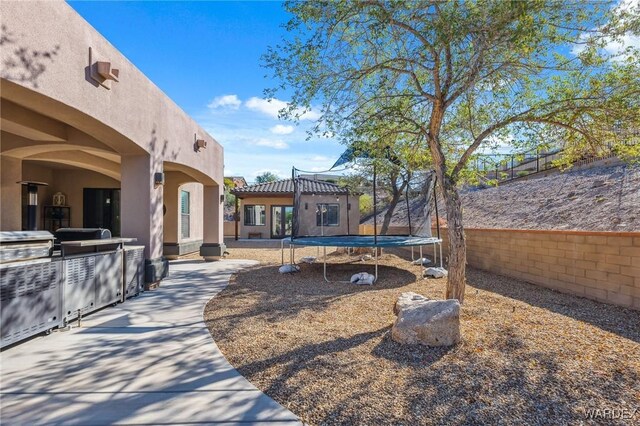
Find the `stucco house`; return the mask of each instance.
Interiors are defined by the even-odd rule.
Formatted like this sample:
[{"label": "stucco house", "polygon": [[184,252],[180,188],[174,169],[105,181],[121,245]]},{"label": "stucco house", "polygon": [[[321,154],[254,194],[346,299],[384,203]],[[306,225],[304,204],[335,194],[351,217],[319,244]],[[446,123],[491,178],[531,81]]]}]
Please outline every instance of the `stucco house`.
[{"label": "stucco house", "polygon": [[[294,183],[292,179],[251,185],[229,191],[236,196],[236,215],[235,238],[260,238],[264,239],[275,238],[284,238],[291,235],[293,223],[294,195]],[[297,180],[301,186],[301,192],[299,214],[299,235],[338,235],[357,234],[360,219],[359,206],[359,194],[351,194],[347,189],[326,181],[300,178]]]},{"label": "stucco house", "polygon": [[[207,260],[214,260],[223,253],[223,147],[182,110],[65,2],[0,2],[2,33],[0,96],[1,100],[1,149],[0,228],[3,232],[31,228],[51,230],[61,226],[110,228],[115,236],[134,237],[145,249],[147,282],[160,280],[166,273],[166,257],[197,251]],[[36,209],[26,207],[32,201],[26,192],[35,190],[39,199]],[[64,206],[63,212],[50,208],[55,202]],[[37,212],[34,219],[22,213],[26,210]]]}]

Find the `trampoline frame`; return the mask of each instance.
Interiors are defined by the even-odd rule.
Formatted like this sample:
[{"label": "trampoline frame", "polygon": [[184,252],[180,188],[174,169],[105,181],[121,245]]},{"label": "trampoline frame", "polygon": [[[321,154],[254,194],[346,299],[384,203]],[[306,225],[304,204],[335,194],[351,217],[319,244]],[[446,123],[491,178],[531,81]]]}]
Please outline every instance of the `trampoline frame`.
[{"label": "trampoline frame", "polygon": [[[367,235],[349,235],[345,236],[331,236],[309,237],[298,237],[294,239],[288,237],[281,240],[281,264],[284,265],[284,244],[289,243],[289,264],[293,265],[295,262],[295,246],[317,246],[319,256],[319,248],[323,246],[323,275],[324,279],[327,283],[336,282],[351,282],[342,280],[332,281],[327,277],[327,262],[326,247],[346,247],[348,251],[352,247],[367,247],[374,248],[375,269],[374,278],[375,283],[378,278],[378,249],[388,247],[411,247],[411,259],[414,263],[414,247],[419,246],[420,258],[423,258],[423,245],[433,245],[434,255],[434,264],[437,257],[437,245],[439,248],[439,255],[440,267],[443,268],[442,247],[442,239],[431,237],[400,236],[407,239],[412,238],[426,240],[421,244],[409,244],[393,245],[385,244],[385,237],[401,237],[399,236],[378,236],[374,240],[372,244],[360,244],[356,246],[350,246],[347,244],[304,244],[305,241],[314,240],[318,242],[324,239],[330,242],[335,242],[336,238],[347,237],[353,239],[358,239],[364,237],[372,237]],[[423,272],[428,268],[422,264]],[[302,243],[293,242],[297,240]]]}]

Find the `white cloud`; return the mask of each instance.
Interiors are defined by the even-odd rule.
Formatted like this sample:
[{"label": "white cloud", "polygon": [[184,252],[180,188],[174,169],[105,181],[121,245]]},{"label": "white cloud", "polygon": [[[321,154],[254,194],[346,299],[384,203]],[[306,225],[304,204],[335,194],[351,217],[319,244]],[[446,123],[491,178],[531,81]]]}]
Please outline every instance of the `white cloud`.
[{"label": "white cloud", "polygon": [[224,95],[216,97],[208,104],[208,108],[212,109],[223,108],[238,109],[242,102],[235,93],[230,95]]},{"label": "white cloud", "polygon": [[278,124],[270,128],[270,131],[275,134],[286,135],[286,134],[290,134],[294,131],[294,127],[289,125],[284,125]]},{"label": "white cloud", "polygon": [[[258,97],[252,97],[244,103],[246,107],[252,110],[258,111],[273,118],[277,119],[279,111],[287,107],[287,102],[275,98],[270,100],[266,100]],[[300,120],[317,120],[321,115],[313,109],[305,112],[301,109],[298,109],[295,113],[300,115]]]},{"label": "white cloud", "polygon": [[[616,38],[611,38],[605,39],[606,44],[602,48],[607,54],[612,56],[612,60],[617,61],[623,61],[629,58],[629,54],[625,52],[630,48],[640,50],[640,35],[630,33],[626,33]],[[636,13],[640,12],[640,0],[621,0],[613,9],[614,13],[619,15],[629,13]],[[572,47],[571,51],[573,55],[577,56],[587,48],[584,44],[577,44]],[[580,42],[585,43],[589,38],[589,33],[583,33],[580,37]],[[620,19],[624,21],[625,17]]]},{"label": "white cloud", "polygon": [[327,170],[327,168],[325,167],[319,167],[315,166],[310,168],[309,171],[314,172],[326,172]]},{"label": "white cloud", "polygon": [[332,160],[329,157],[321,155],[316,155],[309,158],[310,161],[319,162],[324,162]]},{"label": "white cloud", "polygon": [[253,177],[253,180],[259,176],[260,176],[266,173],[271,173],[275,175],[280,179],[284,179],[284,174],[280,171],[282,170],[274,169],[261,169],[250,173],[250,176]]},{"label": "white cloud", "polygon": [[258,146],[262,146],[277,149],[285,149],[290,148],[288,144],[281,140],[273,140],[264,138],[260,138],[254,142],[254,145]]},{"label": "white cloud", "polygon": [[245,102],[245,106],[250,109],[260,112],[273,118],[278,118],[279,111],[287,106],[286,102],[277,99],[273,99],[270,101],[256,97],[252,97]]},{"label": "white cloud", "polygon": [[609,54],[619,56],[618,60],[623,60],[627,58],[625,51],[629,46],[636,49],[640,49],[640,36],[636,36],[627,34],[621,37],[620,40],[611,40],[604,48]]}]

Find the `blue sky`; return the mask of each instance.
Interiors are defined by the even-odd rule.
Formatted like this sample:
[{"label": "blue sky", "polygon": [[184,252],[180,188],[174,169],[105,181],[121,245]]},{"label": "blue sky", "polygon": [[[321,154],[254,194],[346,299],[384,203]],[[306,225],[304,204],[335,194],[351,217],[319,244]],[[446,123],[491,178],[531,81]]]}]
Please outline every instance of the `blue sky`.
[{"label": "blue sky", "polygon": [[333,140],[318,138],[307,141],[305,132],[318,114],[313,110],[297,125],[277,119],[277,111],[286,100],[286,92],[270,104],[263,99],[263,90],[274,83],[265,77],[268,71],[260,66],[260,57],[270,45],[276,45],[285,31],[279,26],[289,18],[280,3],[268,1],[239,2],[71,2],[71,6],[102,34],[161,89],[225,147],[225,175],[243,175],[250,181],[266,170],[284,177],[290,176],[292,166],[311,171],[327,170],[345,148]]}]

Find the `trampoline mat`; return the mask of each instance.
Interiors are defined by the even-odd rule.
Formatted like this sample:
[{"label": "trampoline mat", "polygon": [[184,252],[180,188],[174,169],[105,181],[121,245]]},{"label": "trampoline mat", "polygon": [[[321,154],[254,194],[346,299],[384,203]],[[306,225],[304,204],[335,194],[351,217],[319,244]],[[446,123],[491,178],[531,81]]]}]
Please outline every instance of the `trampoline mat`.
[{"label": "trampoline mat", "polygon": [[402,236],[382,235],[375,238],[371,235],[344,235],[340,236],[325,236],[303,237],[291,238],[290,243],[294,245],[307,246],[355,247],[394,247],[417,246],[433,244],[441,242],[440,239],[432,237]]}]

